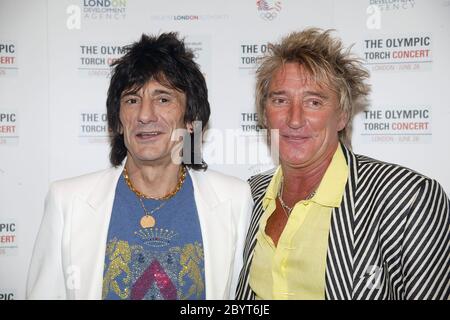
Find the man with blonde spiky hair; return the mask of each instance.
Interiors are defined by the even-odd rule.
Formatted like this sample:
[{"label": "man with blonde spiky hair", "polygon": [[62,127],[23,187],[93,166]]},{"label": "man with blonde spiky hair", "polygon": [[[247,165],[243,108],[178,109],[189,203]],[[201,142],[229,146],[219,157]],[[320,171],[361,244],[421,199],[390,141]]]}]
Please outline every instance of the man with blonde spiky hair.
[{"label": "man with blonde spiky hair", "polygon": [[369,74],[362,66],[360,60],[344,49],[341,41],[332,35],[332,30],[308,29],[288,35],[278,44],[272,44],[257,71],[256,102],[262,125],[273,135],[278,130],[278,139],[272,139],[272,143],[278,143],[280,167],[250,178],[254,207],[244,250],[244,266],[241,272],[237,292],[237,299],[447,299],[449,295],[449,200],[441,186],[434,180],[407,168],[355,154],[350,149],[347,129],[355,111],[366,104],[370,89],[366,82]]}]

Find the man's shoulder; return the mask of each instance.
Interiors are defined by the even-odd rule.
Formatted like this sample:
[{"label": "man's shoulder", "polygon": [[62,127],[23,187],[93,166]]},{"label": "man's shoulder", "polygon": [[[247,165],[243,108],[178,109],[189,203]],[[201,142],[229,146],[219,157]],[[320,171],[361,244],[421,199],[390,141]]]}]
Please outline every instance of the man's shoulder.
[{"label": "man's shoulder", "polygon": [[234,176],[229,175],[210,169],[203,171],[190,170],[190,173],[194,183],[194,187],[197,191],[205,200],[214,202],[214,199],[221,201],[231,200],[237,212],[240,212],[243,206],[246,207],[251,200],[250,189],[249,185],[243,180]]},{"label": "man's shoulder", "polygon": [[443,187],[438,181],[424,174],[402,165],[379,160],[363,155],[356,155],[358,176],[358,185],[365,190],[369,188],[380,191],[380,196],[385,197],[401,196],[407,191],[412,194],[418,194],[424,192],[441,192],[445,194]]},{"label": "man's shoulder", "polygon": [[254,200],[256,202],[262,199],[271,180],[276,171],[277,168],[273,168],[271,169],[252,176],[248,179],[248,181],[251,191],[252,197]]},{"label": "man's shoulder", "polygon": [[108,177],[112,178],[118,175],[118,171],[121,170],[120,168],[113,167],[105,169],[73,177],[57,180],[51,183],[50,189],[54,192],[57,191],[63,191],[69,193],[89,192],[93,188],[95,188],[99,181]]},{"label": "man's shoulder", "polygon": [[248,179],[248,183],[252,186],[267,185],[271,182],[270,181],[275,173],[277,168],[273,168],[268,170],[267,170],[252,176]]},{"label": "man's shoulder", "polygon": [[355,154],[359,167],[359,172],[373,172],[372,176],[373,175],[388,174],[398,173],[405,177],[405,175],[416,178],[423,179],[430,179],[429,177],[408,167],[403,165],[377,159],[370,157],[365,155]]},{"label": "man's shoulder", "polygon": [[243,187],[247,186],[246,182],[239,178],[231,175],[225,174],[221,172],[209,169],[205,170],[191,170],[190,172],[200,183],[206,178],[213,186],[219,185],[225,187]]}]

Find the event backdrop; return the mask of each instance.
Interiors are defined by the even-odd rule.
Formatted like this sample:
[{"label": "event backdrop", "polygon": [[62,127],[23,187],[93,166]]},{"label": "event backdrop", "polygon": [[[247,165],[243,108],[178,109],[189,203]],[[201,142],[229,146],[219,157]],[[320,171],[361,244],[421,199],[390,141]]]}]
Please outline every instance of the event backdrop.
[{"label": "event backdrop", "polygon": [[123,46],[139,39],[142,33],[155,34],[176,30],[194,51],[208,84],[212,113],[204,144],[205,158],[211,168],[245,179],[272,166],[270,155],[264,143],[265,136],[258,126],[253,100],[255,66],[271,41],[276,41],[289,32],[311,26],[336,29],[336,33],[363,59],[371,74],[372,93],[370,107],[356,116],[353,122],[352,146],[356,152],[407,166],[436,179],[450,192],[450,150],[449,146],[450,106],[450,0],[237,0],[233,1],[203,0],[177,1],[131,0],[0,0],[0,299],[23,299],[30,258],[42,215],[45,196],[51,181],[78,175],[108,167],[109,146],[105,118],[105,103],[110,71],[109,64],[124,53]]}]

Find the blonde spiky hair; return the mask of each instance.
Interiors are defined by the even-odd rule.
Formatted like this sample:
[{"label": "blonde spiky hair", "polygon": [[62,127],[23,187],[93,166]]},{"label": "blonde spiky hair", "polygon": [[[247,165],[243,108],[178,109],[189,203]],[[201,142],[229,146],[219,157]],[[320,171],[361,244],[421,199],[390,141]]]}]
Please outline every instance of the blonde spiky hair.
[{"label": "blonde spiky hair", "polygon": [[260,125],[266,128],[264,111],[266,104],[266,100],[271,79],[275,72],[286,63],[297,63],[303,66],[317,83],[324,85],[335,91],[339,97],[341,111],[347,116],[346,126],[339,133],[340,140],[350,146],[348,128],[354,113],[367,105],[370,87],[366,82],[370,74],[362,65],[361,59],[350,53],[351,48],[345,49],[341,40],[330,35],[334,30],[324,30],[317,28],[309,28],[299,32],[294,32],[283,38],[279,44],[269,44],[268,52],[261,62],[256,74],[256,85],[255,102],[259,117]]}]

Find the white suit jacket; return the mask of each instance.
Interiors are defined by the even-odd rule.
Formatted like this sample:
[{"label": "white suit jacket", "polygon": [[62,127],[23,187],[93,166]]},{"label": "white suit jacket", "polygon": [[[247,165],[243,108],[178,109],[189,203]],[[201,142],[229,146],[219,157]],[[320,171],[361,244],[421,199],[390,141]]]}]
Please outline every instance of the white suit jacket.
[{"label": "white suit jacket", "polygon": [[[45,203],[45,211],[34,249],[27,282],[27,299],[102,299],[103,274],[107,237],[117,182],[124,167],[117,167],[74,178],[54,182],[50,187]],[[224,175],[211,170],[203,171],[190,170],[201,229],[204,249],[206,299],[233,299],[239,273],[242,266],[242,254],[245,236],[253,203],[248,184],[236,178]]]}]

